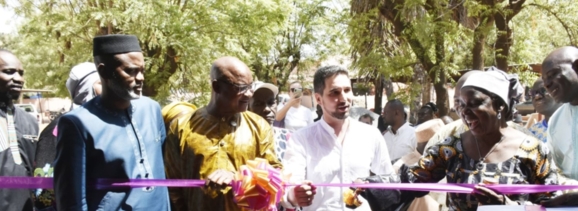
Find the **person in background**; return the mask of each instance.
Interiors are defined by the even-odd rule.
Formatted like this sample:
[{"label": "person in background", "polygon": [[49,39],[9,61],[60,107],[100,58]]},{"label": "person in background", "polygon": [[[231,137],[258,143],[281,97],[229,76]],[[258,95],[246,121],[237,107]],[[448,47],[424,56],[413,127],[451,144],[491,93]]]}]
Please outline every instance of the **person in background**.
[{"label": "person in background", "polygon": [[[427,143],[440,128],[444,126],[444,123],[439,119],[433,119],[423,123],[416,127],[415,134],[416,132],[416,138],[418,145],[417,149],[413,152],[402,157],[392,165],[397,174],[403,164],[407,166],[413,165],[417,163],[421,157],[423,153],[423,149]],[[439,211],[441,207],[445,207],[446,193],[438,192],[430,192],[429,194],[422,197],[415,198],[408,207],[407,211]],[[444,181],[440,181],[440,183],[445,183],[445,178]]]},{"label": "person in background", "polygon": [[[102,87],[100,79],[94,63],[85,62],[87,63],[81,63],[73,67],[69,73],[69,77],[66,82],[66,86],[72,99],[71,110],[79,107],[95,97],[100,95],[102,91]],[[34,176],[37,177],[53,177],[53,169],[52,164],[56,156],[57,132],[57,124],[61,116],[58,116],[44,128],[40,134],[36,150]],[[54,202],[54,193],[53,189],[37,189],[33,196],[35,197],[34,204],[36,211],[51,210],[56,210],[56,205]]]},{"label": "person in background", "polygon": [[[302,211],[332,210],[350,210],[343,202],[343,193],[348,188],[332,187],[321,187],[317,188],[311,183],[339,183],[344,184],[353,182],[356,178],[369,176],[371,171],[375,174],[389,174],[393,173],[387,150],[383,138],[376,128],[349,118],[349,112],[353,98],[351,83],[346,69],[339,66],[323,66],[316,71],[314,77],[315,101],[322,107],[323,115],[321,120],[293,133],[283,160],[284,172],[290,173],[289,182],[295,184],[304,184],[300,186],[293,186],[286,189],[285,196],[287,200],[283,200],[282,205],[287,208],[302,207]],[[366,203],[355,210],[362,211],[370,210]]]},{"label": "person in background", "polygon": [[543,120],[532,125],[529,129],[538,139],[546,143],[547,141],[547,134],[548,122],[550,118],[554,113],[563,103],[556,102],[545,89],[543,80],[540,78],[538,78],[533,85],[529,92],[532,99],[532,103],[537,113],[545,116]]},{"label": "person in background", "polygon": [[68,78],[66,82],[66,86],[72,99],[71,110],[78,107],[92,99],[97,96],[102,92],[102,87],[100,77],[97,72],[95,64],[90,62],[86,62],[77,65],[72,68]]},{"label": "person in background", "polygon": [[412,152],[416,149],[417,145],[415,137],[415,128],[411,126],[407,120],[407,115],[404,109],[404,104],[399,100],[395,99],[387,102],[384,111],[384,119],[386,124],[390,125],[384,135],[384,138],[387,144],[388,151],[390,156],[390,160],[395,161],[403,156],[408,154]]},{"label": "person in background", "polygon": [[[34,169],[35,154],[39,128],[37,119],[20,108],[14,105],[14,100],[19,99],[24,83],[24,69],[22,64],[18,58],[11,52],[0,48],[0,176],[8,176],[27,177],[32,176],[31,170]],[[0,210],[13,211],[29,211],[33,209],[32,201],[31,197],[32,193],[29,189],[0,189]]]},{"label": "person in background", "polygon": [[276,121],[283,123],[277,126],[285,128],[290,130],[295,131],[304,127],[314,122],[313,117],[311,110],[301,104],[301,99],[303,96],[303,88],[300,82],[293,82],[289,84],[289,95],[290,99],[283,107],[279,107],[276,116]]},{"label": "person in background", "polygon": [[425,122],[433,119],[437,117],[438,108],[437,107],[434,103],[430,102],[421,107],[417,114],[418,116],[417,122],[415,126],[417,126]]},{"label": "person in background", "polygon": [[[188,121],[176,121],[170,125],[164,152],[167,177],[173,179],[199,179],[207,181],[205,188],[169,188],[170,194],[173,205],[173,210],[180,211],[238,211],[242,209],[234,202],[233,192],[230,185],[240,167],[250,160],[261,158],[266,159],[273,168],[283,168],[275,152],[275,142],[273,136],[273,130],[268,121],[256,114],[247,110],[253,95],[253,79],[252,74],[248,66],[238,58],[226,56],[215,60],[211,66],[210,74],[212,91],[209,104],[184,117]],[[275,98],[266,100],[268,104]]]},{"label": "person in background", "polygon": [[[268,122],[273,125],[275,118],[277,110],[277,103],[275,97],[278,93],[278,88],[274,85],[269,83],[259,82],[254,82],[253,87],[254,93],[249,103],[248,110],[255,113],[264,118]],[[290,135],[290,131],[283,128],[273,127],[274,138],[275,142],[275,152],[280,162],[282,161]]]},{"label": "person in background", "polygon": [[365,123],[369,125],[373,125],[374,118],[373,120],[373,118],[370,114],[366,113],[366,114],[361,115],[358,120],[361,122]]},{"label": "person in background", "polygon": [[93,43],[93,54],[96,67],[102,83],[102,94],[98,96],[62,116],[58,122],[56,154],[54,165],[54,187],[57,209],[62,211],[71,210],[83,210],[87,211],[100,210],[153,210],[164,211],[171,209],[167,187],[155,187],[108,189],[94,189],[94,183],[101,178],[122,180],[135,179],[166,179],[162,150],[166,135],[160,107],[158,103],[142,95],[145,65],[144,57],[137,37],[132,35],[115,35],[94,36]]},{"label": "person in background", "polygon": [[377,126],[379,131],[380,131],[382,135],[386,135],[384,134],[389,130],[387,130],[389,127],[390,126],[385,123],[384,115],[385,111],[385,108],[383,108],[382,111],[377,120],[378,122]]}]

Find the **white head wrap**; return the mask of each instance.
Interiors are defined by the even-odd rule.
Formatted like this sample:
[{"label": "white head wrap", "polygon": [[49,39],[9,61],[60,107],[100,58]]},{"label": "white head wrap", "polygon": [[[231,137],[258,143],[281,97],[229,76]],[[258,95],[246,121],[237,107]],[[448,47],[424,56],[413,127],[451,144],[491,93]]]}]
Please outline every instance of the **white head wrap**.
[{"label": "white head wrap", "polygon": [[488,71],[475,73],[470,76],[464,83],[463,87],[468,87],[468,86],[480,88],[497,96],[503,100],[506,104],[510,111],[512,111],[515,104],[517,104],[519,98],[522,94],[524,90],[518,79],[518,74],[508,74],[505,72],[494,67],[492,67],[487,70]]},{"label": "white head wrap", "polygon": [[77,65],[72,68],[67,81],[66,82],[66,86],[69,91],[73,102],[71,110],[79,106],[95,97],[96,95],[93,88],[94,83],[100,78],[97,72],[96,67],[94,63],[85,62]]}]

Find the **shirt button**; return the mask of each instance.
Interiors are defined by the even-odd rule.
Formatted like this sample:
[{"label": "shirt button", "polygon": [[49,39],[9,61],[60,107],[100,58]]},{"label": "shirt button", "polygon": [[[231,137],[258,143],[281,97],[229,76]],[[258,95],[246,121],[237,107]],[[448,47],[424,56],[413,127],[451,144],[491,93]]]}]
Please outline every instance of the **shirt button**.
[{"label": "shirt button", "polygon": [[224,147],[225,143],[222,141],[218,144],[222,147]]}]

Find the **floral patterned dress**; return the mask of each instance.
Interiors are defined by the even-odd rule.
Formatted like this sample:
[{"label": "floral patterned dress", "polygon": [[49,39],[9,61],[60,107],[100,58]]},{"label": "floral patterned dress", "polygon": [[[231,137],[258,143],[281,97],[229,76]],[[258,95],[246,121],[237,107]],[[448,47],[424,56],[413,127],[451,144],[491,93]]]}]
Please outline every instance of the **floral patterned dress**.
[{"label": "floral patterned dress", "polygon": [[[514,156],[504,162],[498,163],[483,163],[480,171],[478,165],[478,161],[467,156],[464,152],[461,138],[450,136],[443,141],[429,148],[417,164],[409,167],[408,176],[409,182],[434,183],[446,178],[448,183],[471,184],[478,184],[482,182],[484,178],[491,178],[501,184],[558,184],[557,171],[555,165],[552,165],[551,155],[546,145],[532,136],[527,136]],[[449,210],[476,210],[478,205],[477,199],[472,194],[448,193],[447,203]],[[542,200],[548,199],[560,193],[557,192],[553,193],[522,194],[514,195],[505,195],[520,204],[524,204],[528,202],[534,203],[538,203]]]}]

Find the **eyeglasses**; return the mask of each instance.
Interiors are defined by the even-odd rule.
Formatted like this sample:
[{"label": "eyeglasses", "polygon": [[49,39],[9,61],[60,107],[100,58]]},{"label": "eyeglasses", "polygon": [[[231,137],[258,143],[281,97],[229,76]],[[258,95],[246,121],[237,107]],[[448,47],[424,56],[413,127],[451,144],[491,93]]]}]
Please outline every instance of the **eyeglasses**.
[{"label": "eyeglasses", "polygon": [[290,90],[291,92],[302,91],[302,88],[290,88]]},{"label": "eyeglasses", "polygon": [[535,90],[530,90],[529,94],[532,99],[537,95],[535,94],[540,94],[541,96],[545,96],[549,94],[545,88],[543,87],[539,88],[541,89]]},{"label": "eyeglasses", "polygon": [[237,94],[243,94],[250,90],[252,91],[253,83],[247,84],[236,84],[228,81],[224,79],[218,79],[214,81],[225,83],[225,84],[232,86],[236,88]]}]

